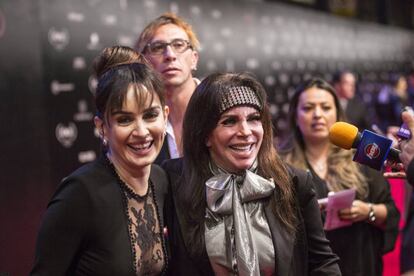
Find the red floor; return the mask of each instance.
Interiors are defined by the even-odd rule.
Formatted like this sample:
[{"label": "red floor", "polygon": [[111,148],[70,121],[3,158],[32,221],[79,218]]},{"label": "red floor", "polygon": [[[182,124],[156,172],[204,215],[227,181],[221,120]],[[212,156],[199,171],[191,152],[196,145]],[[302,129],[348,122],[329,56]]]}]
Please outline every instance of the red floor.
[{"label": "red floor", "polygon": [[[396,243],[395,248],[393,251],[387,254],[383,257],[384,263],[384,267],[383,276],[396,276],[400,275],[399,267],[400,245],[400,236],[399,236]],[[395,179],[391,179],[390,182],[391,188],[391,192],[394,199],[397,207],[401,211],[400,229],[402,229],[404,222],[403,218],[404,216],[404,211],[405,185],[403,180]]]}]

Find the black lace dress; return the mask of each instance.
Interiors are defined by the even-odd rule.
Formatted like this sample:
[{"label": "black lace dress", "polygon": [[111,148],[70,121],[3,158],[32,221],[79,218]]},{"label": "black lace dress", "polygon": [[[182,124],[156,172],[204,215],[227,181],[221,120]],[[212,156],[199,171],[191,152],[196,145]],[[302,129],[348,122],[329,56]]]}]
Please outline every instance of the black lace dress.
[{"label": "black lace dress", "polygon": [[120,178],[112,164],[110,164],[117,177],[123,194],[124,211],[128,221],[129,234],[135,271],[137,275],[160,275],[163,271],[165,264],[165,247],[162,236],[163,232],[160,226],[160,218],[157,209],[153,183],[150,180],[146,195],[141,196],[134,192],[133,189]]},{"label": "black lace dress", "polygon": [[155,164],[151,166],[148,191],[146,195],[140,196],[134,193],[132,189],[119,178],[110,162],[103,157],[80,168],[62,181],[49,204],[40,229],[36,247],[35,262],[30,275],[95,275],[106,276],[162,275],[167,273],[168,260],[163,228],[163,215],[164,201],[168,192],[168,180],[163,170]]}]

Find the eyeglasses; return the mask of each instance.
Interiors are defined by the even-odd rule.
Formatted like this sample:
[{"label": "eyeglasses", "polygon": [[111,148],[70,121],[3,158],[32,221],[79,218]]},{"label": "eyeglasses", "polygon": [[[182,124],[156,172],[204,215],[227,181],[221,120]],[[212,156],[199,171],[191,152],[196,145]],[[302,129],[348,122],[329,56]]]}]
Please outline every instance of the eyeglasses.
[{"label": "eyeglasses", "polygon": [[182,39],[175,39],[168,43],[166,42],[157,41],[152,43],[148,43],[145,48],[148,52],[149,54],[154,55],[162,55],[165,51],[167,47],[167,46],[171,46],[172,50],[176,53],[182,53],[186,51],[186,50],[190,48],[192,49],[191,43],[189,41]]}]

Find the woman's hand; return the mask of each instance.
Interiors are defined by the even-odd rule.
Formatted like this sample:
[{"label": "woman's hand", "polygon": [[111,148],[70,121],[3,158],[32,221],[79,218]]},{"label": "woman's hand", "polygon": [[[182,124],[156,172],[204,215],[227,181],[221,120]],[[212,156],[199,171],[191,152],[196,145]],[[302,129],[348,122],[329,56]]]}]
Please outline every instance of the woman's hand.
[{"label": "woman's hand", "polygon": [[318,204],[321,212],[325,210],[328,202],[328,198],[321,198],[323,199],[318,199]]},{"label": "woman's hand", "polygon": [[357,222],[367,220],[369,216],[370,208],[368,203],[358,200],[354,200],[352,204],[351,208],[346,208],[339,211],[339,217],[343,220],[349,220],[353,222]]}]

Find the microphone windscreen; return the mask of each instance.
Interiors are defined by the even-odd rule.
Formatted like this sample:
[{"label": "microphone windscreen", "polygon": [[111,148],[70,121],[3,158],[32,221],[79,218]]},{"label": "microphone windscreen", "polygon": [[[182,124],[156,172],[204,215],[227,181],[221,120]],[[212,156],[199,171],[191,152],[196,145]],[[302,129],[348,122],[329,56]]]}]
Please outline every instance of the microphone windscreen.
[{"label": "microphone windscreen", "polygon": [[344,122],[337,122],[332,125],[332,126],[329,131],[329,138],[331,142],[332,143],[339,147],[343,148],[344,149],[351,149],[354,142],[358,135],[358,128],[351,124]]}]

